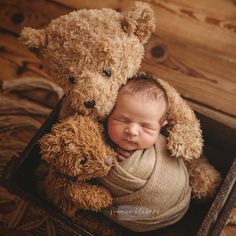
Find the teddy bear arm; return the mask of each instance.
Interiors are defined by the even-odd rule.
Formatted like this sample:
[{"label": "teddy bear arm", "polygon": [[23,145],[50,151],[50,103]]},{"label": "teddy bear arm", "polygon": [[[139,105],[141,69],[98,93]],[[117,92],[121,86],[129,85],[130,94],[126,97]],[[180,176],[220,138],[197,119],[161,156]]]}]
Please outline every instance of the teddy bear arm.
[{"label": "teddy bear arm", "polygon": [[86,183],[79,183],[71,185],[67,188],[66,193],[69,199],[79,208],[84,209],[88,209],[94,211],[98,211],[111,205],[112,203],[112,197],[110,193],[107,189],[102,186],[97,186]]},{"label": "teddy bear arm", "polygon": [[170,85],[165,81],[159,79],[158,81],[165,91],[167,95],[168,99],[168,110],[167,115],[170,128],[168,128],[169,134],[167,140],[167,148],[170,152],[172,156],[176,157],[180,157],[186,160],[196,159],[199,158],[202,152],[203,142],[202,133],[199,121],[195,115],[193,111],[184,99],[180,95],[175,88]]}]

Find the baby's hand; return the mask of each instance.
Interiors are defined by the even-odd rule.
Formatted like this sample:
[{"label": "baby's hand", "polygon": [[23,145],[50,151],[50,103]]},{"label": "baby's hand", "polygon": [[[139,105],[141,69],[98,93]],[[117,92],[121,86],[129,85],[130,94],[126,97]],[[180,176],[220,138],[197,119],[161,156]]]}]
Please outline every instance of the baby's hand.
[{"label": "baby's hand", "polygon": [[128,151],[119,147],[118,147],[116,151],[118,152],[117,159],[119,162],[126,160],[127,158],[131,156],[134,151]]}]

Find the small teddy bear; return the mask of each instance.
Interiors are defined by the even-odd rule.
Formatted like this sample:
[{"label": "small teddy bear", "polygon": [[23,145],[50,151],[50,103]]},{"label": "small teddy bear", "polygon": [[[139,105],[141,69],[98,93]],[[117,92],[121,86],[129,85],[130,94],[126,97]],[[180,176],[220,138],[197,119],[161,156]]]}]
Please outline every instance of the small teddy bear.
[{"label": "small teddy bear", "polygon": [[78,208],[83,209],[89,209],[95,211],[100,210],[112,204],[112,198],[109,192],[106,188],[89,183],[89,179],[106,176],[111,167],[115,153],[104,143],[102,135],[102,131],[97,123],[92,121],[90,117],[75,115],[62,120],[62,121],[53,126],[51,132],[43,136],[40,141],[42,159],[50,163],[54,163],[50,167],[49,172],[46,178],[45,190],[48,196],[52,201],[56,205],[67,215],[72,217],[75,215]]},{"label": "small teddy bear", "polygon": [[[41,148],[42,158],[52,165],[46,181],[46,191],[52,201],[62,209],[65,214],[73,216],[80,207],[96,211],[109,205],[111,201],[108,191],[100,187],[94,191],[95,187],[90,185],[87,180],[94,177],[99,177],[93,171],[97,162],[103,162],[97,167],[101,168],[99,176],[105,175],[111,166],[106,164],[108,159],[115,156],[115,152],[105,145],[102,124],[114,106],[119,88],[138,72],[144,53],[144,44],[148,39],[155,28],[153,12],[147,3],[141,2],[135,2],[133,8],[124,12],[118,12],[111,9],[91,10],[78,10],[53,20],[45,29],[24,28],[21,34],[21,41],[30,48],[36,49],[41,56],[45,69],[53,80],[63,88],[65,94],[59,118],[60,122],[53,127],[52,131],[41,140]],[[195,164],[199,162],[199,167],[206,170],[210,169],[210,165],[197,158],[201,155],[203,142],[199,124],[193,112],[174,89],[163,81],[161,86],[168,87],[170,94],[171,109],[168,114],[168,119],[170,126],[167,147],[174,157],[188,160],[192,186],[194,195],[200,199],[210,195],[215,191],[215,187],[208,180],[208,176],[213,176],[212,180],[217,179],[215,173],[205,171],[203,175],[195,171],[197,165],[191,165],[191,160],[196,159]],[[81,142],[76,139],[77,135],[82,138]],[[80,175],[85,165],[86,170]],[[81,196],[81,187],[84,191]],[[70,138],[67,142],[67,134]],[[100,151],[96,152],[99,146]]]}]

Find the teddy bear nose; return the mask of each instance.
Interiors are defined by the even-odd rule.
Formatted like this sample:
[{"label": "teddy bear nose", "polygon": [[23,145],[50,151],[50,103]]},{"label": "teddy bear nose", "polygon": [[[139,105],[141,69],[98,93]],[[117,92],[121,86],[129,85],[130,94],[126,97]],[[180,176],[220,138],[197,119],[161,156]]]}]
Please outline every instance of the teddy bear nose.
[{"label": "teddy bear nose", "polygon": [[110,166],[111,164],[112,166],[113,160],[112,156],[108,156],[105,160],[105,163]]},{"label": "teddy bear nose", "polygon": [[96,104],[97,103],[93,100],[88,100],[90,101],[85,101],[84,103],[85,107],[90,108],[94,108]]}]

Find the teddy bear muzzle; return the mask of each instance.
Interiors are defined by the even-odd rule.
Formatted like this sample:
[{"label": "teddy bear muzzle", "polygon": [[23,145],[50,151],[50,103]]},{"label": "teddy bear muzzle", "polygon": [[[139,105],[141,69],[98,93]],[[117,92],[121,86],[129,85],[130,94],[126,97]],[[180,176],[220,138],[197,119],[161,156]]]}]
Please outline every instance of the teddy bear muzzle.
[{"label": "teddy bear muzzle", "polygon": [[113,160],[112,156],[108,156],[105,160],[106,161],[104,161],[106,165],[111,166],[113,164]]},{"label": "teddy bear muzzle", "polygon": [[88,100],[90,101],[85,101],[84,104],[86,108],[95,108],[96,103],[95,100]]}]

